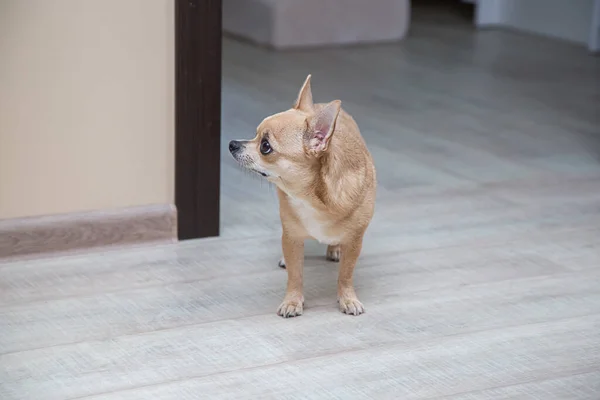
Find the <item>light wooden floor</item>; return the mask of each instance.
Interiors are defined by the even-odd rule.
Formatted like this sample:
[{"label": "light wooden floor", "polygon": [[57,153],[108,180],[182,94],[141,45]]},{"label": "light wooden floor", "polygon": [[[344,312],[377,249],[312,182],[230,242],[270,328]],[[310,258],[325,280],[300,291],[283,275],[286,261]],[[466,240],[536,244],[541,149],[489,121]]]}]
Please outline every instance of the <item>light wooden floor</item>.
[{"label": "light wooden floor", "polygon": [[320,102],[339,98],[356,118],[374,155],[380,181],[377,209],[356,274],[357,290],[368,312],[357,318],[338,313],[335,298],[336,266],[323,261],[324,248],[311,243],[306,252],[306,315],[285,321],[274,314],[283,295],[286,276],[276,265],[279,254],[279,230],[275,190],[236,167],[223,146],[223,237],[171,246],[0,265],[0,399],[82,399],[231,399],[254,398],[293,399],[481,399],[600,400],[600,114],[600,59],[588,56],[581,47],[507,32],[473,32],[468,26],[448,26],[443,19],[434,23],[420,21],[402,44],[347,49],[273,53],[229,40],[225,42],[223,144],[233,137],[251,137],[260,118],[289,106],[306,74],[313,73],[313,92]]}]

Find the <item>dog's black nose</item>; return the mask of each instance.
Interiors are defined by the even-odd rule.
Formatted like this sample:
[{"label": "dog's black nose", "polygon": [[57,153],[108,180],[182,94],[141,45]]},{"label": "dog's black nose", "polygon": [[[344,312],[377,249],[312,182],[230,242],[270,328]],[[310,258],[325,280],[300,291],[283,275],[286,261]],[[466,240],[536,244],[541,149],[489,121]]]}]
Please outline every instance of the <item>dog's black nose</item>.
[{"label": "dog's black nose", "polygon": [[232,140],[229,144],[229,151],[233,154],[239,151],[241,147],[240,143],[238,141]]}]

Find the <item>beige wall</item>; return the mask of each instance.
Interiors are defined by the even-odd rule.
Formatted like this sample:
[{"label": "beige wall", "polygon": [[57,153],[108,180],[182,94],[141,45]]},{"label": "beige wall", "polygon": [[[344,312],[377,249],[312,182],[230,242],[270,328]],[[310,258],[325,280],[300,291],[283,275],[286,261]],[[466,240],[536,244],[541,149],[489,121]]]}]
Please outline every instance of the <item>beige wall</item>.
[{"label": "beige wall", "polygon": [[174,55],[173,0],[0,0],[0,218],[6,218],[171,202],[174,196]]}]

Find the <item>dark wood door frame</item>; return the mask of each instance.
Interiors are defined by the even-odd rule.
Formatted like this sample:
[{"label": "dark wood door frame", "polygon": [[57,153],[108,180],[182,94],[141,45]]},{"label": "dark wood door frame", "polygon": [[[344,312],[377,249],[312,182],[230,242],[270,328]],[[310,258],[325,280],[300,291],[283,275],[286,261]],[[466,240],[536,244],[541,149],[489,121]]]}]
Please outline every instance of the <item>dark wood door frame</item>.
[{"label": "dark wood door frame", "polygon": [[178,212],[178,235],[180,240],[215,236],[219,236],[221,102],[222,0],[175,0],[175,6],[175,201]]}]

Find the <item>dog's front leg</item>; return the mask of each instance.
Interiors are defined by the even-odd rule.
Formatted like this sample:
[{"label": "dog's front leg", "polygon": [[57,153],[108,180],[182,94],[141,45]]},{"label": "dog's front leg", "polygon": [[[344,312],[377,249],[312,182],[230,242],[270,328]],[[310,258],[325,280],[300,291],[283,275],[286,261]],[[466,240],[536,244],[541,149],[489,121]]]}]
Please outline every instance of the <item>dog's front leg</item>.
[{"label": "dog's front leg", "polygon": [[295,238],[286,233],[285,228],[282,237],[282,245],[285,262],[285,266],[288,274],[287,288],[285,297],[278,309],[277,314],[285,318],[298,316],[302,315],[304,302],[303,291],[303,274],[304,252],[304,239]]},{"label": "dog's front leg", "polygon": [[354,269],[362,248],[363,233],[341,245],[341,254],[340,267],[338,281],[338,299],[340,310],[346,314],[355,315],[359,315],[365,312],[364,306],[357,298],[353,284],[353,275]]}]

